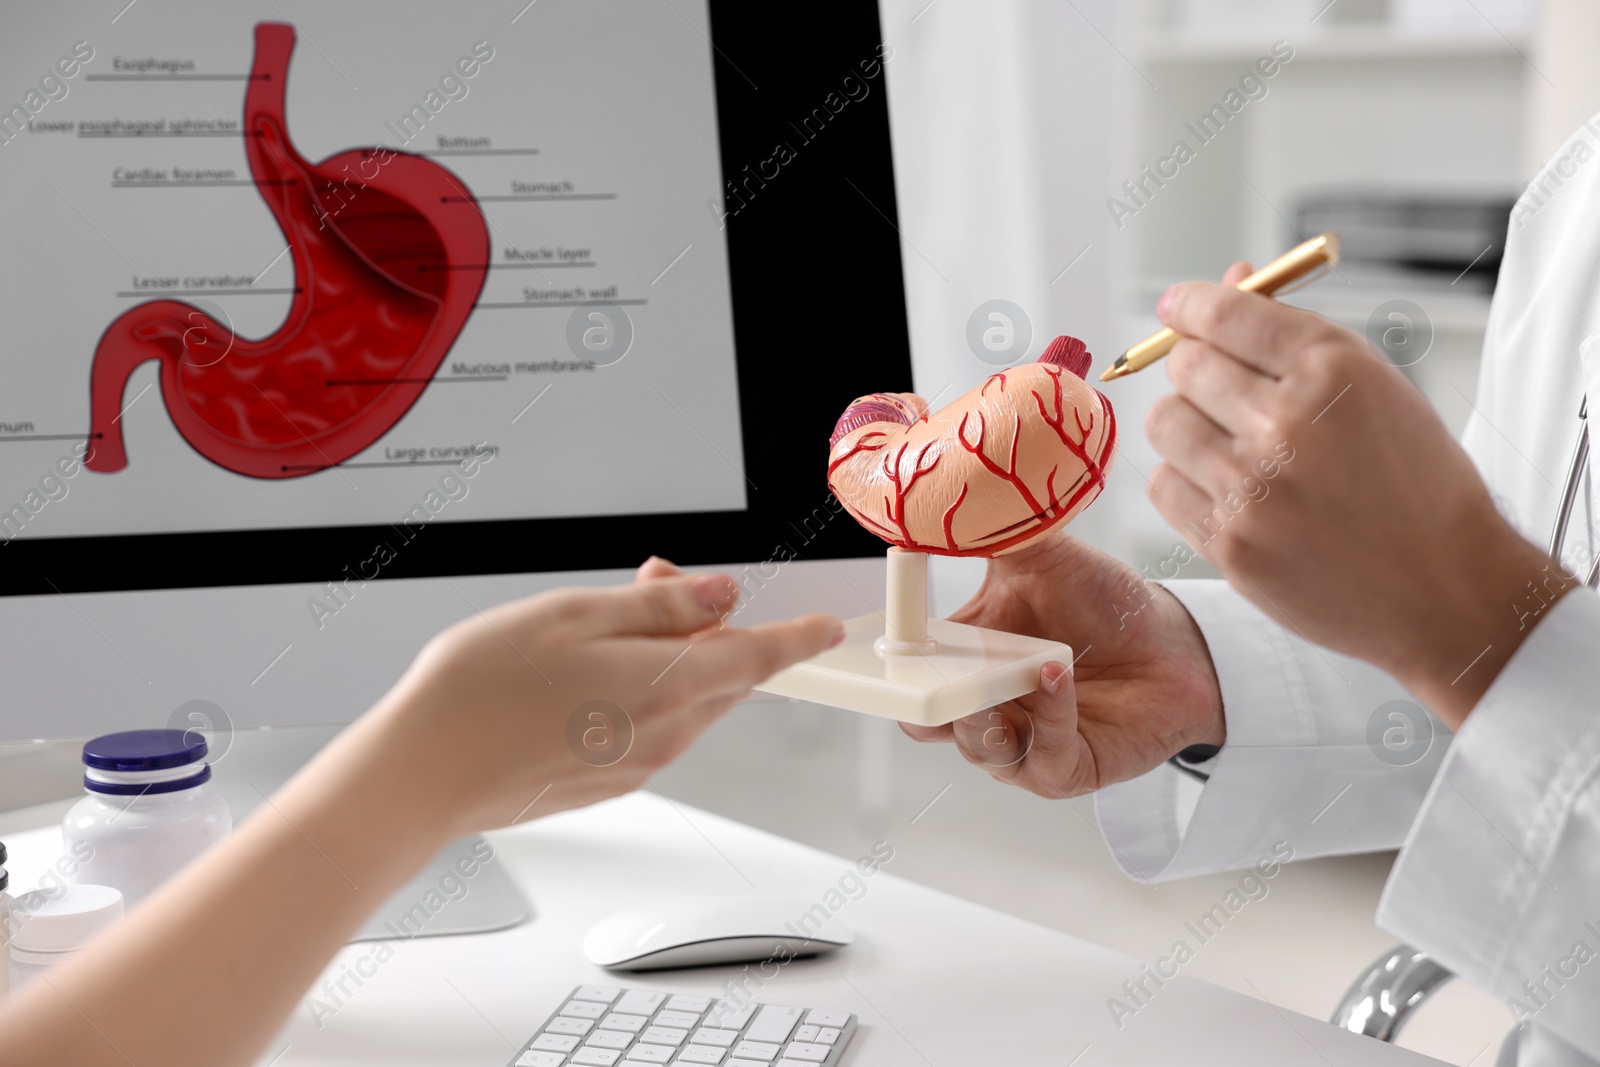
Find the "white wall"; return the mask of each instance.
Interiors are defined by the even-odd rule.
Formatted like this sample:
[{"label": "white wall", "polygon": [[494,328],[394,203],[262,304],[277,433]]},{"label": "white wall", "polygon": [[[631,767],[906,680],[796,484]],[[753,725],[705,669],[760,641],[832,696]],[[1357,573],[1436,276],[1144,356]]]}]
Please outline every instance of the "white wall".
[{"label": "white wall", "polygon": [[1596,64],[1596,47],[1600,40],[1600,5],[1593,0],[1542,0],[1531,58],[1541,74],[1531,79],[1524,167],[1530,177],[1575,129],[1600,110],[1600,64]]}]

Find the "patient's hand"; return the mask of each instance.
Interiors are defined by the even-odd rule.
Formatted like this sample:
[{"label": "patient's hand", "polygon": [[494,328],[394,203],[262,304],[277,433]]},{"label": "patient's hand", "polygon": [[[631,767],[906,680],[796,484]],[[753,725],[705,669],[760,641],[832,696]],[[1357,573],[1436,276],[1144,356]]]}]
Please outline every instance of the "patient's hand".
[{"label": "patient's hand", "polygon": [[986,767],[993,776],[1047,797],[1071,797],[1140,775],[1192,743],[1222,744],[1226,736],[1218,683],[1203,636],[1178,600],[1131,568],[1061,531],[1028,548],[990,561],[984,585],[969,603],[950,617],[958,621],[1072,644],[1077,658],[1074,675],[1052,664],[1043,668],[1040,691],[938,728],[901,725],[917,741],[954,742],[968,761]]},{"label": "patient's hand", "polygon": [[503,605],[458,623],[432,640],[375,714],[389,718],[390,733],[422,756],[429,785],[455,833],[494,827],[591,803],[638,788],[764,678],[827,648],[843,631],[837,620],[820,614],[741,630],[720,625],[738,598],[735,583],[724,575],[683,576],[659,560],[641,567],[640,583],[622,588],[560,590]]},{"label": "patient's hand", "polygon": [[[427,645],[405,675],[375,708],[334,739],[229,838],[198,859],[84,951],[0,1006],[0,1063],[7,1065],[118,1063],[197,1067],[255,1063],[304,992],[361,923],[453,837],[582,805],[637,788],[766,675],[820,652],[843,628],[838,621],[821,615],[740,631],[719,626],[737,597],[733,580],[720,576],[661,575],[652,563],[635,586],[560,590],[493,608],[450,627]],[[624,746],[585,746],[582,734],[589,729],[627,733]],[[181,1016],[180,1008],[209,1000],[229,1010]],[[611,715],[604,726],[583,711],[594,700]]]}]

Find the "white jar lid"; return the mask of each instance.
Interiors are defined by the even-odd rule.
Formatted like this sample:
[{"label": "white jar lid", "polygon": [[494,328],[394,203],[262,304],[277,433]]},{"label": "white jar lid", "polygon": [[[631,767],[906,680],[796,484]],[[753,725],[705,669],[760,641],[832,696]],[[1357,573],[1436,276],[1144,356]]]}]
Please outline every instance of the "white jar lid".
[{"label": "white jar lid", "polygon": [[124,904],[121,892],[113,887],[75,883],[53,893],[37,890],[16,897],[11,912],[11,944],[14,949],[35,952],[66,952],[78,949],[94,935],[123,917]]}]

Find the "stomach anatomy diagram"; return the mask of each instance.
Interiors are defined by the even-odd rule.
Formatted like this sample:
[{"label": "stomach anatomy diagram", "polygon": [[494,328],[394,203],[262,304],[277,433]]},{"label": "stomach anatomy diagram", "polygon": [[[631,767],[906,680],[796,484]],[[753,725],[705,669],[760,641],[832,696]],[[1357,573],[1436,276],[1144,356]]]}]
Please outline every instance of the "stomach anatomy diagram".
[{"label": "stomach anatomy diagram", "polygon": [[290,140],[285,115],[286,80],[296,34],[291,24],[263,22],[255,26],[255,52],[244,102],[243,133],[251,177],[288,243],[296,283],[287,317],[274,334],[249,340],[193,305],[168,298],[142,303],[115,318],[98,342],[90,372],[92,451],[84,463],[91,471],[116,472],[128,466],[120,422],[124,390],[132,371],[147,361],[159,361],[161,390],[169,416],[185,441],[208,460],[236,474],[265,479],[293,478],[325,470],[363,451],[392,429],[422,395],[467,322],[485,283],[490,252],[487,228],[478,202],[462,180],[432,160],[383,147],[346,149],[316,164],[301,157]]}]

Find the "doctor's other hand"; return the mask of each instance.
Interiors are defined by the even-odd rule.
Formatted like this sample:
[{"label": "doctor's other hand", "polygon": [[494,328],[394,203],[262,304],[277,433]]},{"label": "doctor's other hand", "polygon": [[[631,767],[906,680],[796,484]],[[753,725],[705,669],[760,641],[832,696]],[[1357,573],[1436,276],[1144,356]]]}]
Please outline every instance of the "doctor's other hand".
[{"label": "doctor's other hand", "polygon": [[767,676],[820,652],[844,635],[840,621],[820,614],[738,630],[721,625],[737,602],[738,586],[725,574],[687,575],[672,573],[616,588],[558,590],[489,609],[450,627],[433,639],[370,717],[427,771],[418,782],[430,791],[451,835],[501,826],[591,803],[638,788]]},{"label": "doctor's other hand", "polygon": [[1183,283],[1166,291],[1157,310],[1163,322],[1183,336],[1164,363],[1176,391],[1155,403],[1145,424],[1151,443],[1166,461],[1153,471],[1147,493],[1160,512],[1248,600],[1308,640],[1367,661],[1395,677],[1453,728],[1458,727],[1546,608],[1577,583],[1503,520],[1476,469],[1425,398],[1357,333],[1263,296],[1203,283]]},{"label": "doctor's other hand", "polygon": [[1060,530],[1032,546],[990,560],[984,583],[972,599],[951,617],[955,621],[1070,643],[1078,660],[1070,672],[1063,663],[1044,666],[1039,691],[937,728],[900,724],[906,734],[919,741],[954,743],[964,757],[999,779],[1052,799],[1076,796],[1143,774],[1192,744],[1224,744],[1225,726],[1217,677],[1203,636],[1178,599],[1128,566]]}]

